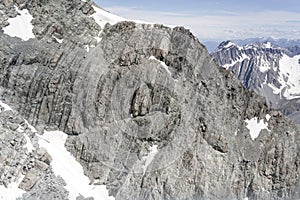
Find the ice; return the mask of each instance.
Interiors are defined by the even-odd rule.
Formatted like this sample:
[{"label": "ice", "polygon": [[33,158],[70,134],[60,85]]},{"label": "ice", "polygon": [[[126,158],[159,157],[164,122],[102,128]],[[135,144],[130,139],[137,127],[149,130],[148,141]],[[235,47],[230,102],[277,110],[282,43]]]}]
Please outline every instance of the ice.
[{"label": "ice", "polygon": [[3,28],[4,33],[11,36],[12,37],[18,37],[25,41],[30,39],[31,38],[35,38],[35,37],[32,31],[33,27],[33,26],[31,23],[31,22],[33,18],[29,13],[27,9],[19,10],[18,7],[15,6],[16,11],[20,14],[14,18],[10,18],[8,19],[9,25]]},{"label": "ice", "polygon": [[39,146],[44,147],[51,156],[53,160],[52,159],[51,165],[55,174],[62,177],[66,183],[65,187],[69,192],[69,199],[74,200],[80,195],[84,196],[85,198],[90,197],[94,197],[95,200],[114,200],[114,197],[110,197],[107,190],[105,185],[89,185],[90,181],[88,177],[84,175],[84,171],[82,167],[70,153],[66,149],[64,145],[68,135],[60,131],[44,131],[44,134],[39,139]]}]

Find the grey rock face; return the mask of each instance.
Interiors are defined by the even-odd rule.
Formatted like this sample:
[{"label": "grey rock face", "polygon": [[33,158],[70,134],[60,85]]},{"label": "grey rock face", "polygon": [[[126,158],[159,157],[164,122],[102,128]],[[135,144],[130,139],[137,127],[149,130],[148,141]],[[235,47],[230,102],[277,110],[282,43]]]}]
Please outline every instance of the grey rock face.
[{"label": "grey rock face", "polygon": [[[76,37],[70,39],[66,35],[62,44],[45,38],[51,35],[48,31],[40,35],[36,32],[37,38],[25,42],[0,33],[0,74],[1,98],[7,102],[40,131],[46,126],[62,130],[69,134],[66,147],[84,167],[85,172],[94,184],[105,184],[111,195],[118,199],[242,199],[299,199],[300,180],[299,127],[279,113],[268,108],[264,99],[253,93],[247,91],[232,73],[218,66],[202,44],[186,29],[179,27],[173,29],[160,25],[149,25],[123,22],[113,25],[106,25],[101,34],[101,41],[87,52],[81,42],[86,37],[76,33]],[[35,150],[36,160],[33,175],[29,174],[22,187],[28,190],[23,199],[67,199],[62,180],[54,176],[48,165],[52,160],[43,149]],[[256,139],[252,140],[245,120],[255,117],[268,123],[268,130],[262,130]],[[56,10],[62,2],[46,1],[36,2],[42,4],[39,8],[28,1],[23,7],[34,13],[39,13],[41,8],[47,10],[54,4]],[[67,1],[72,8],[70,13],[82,13],[77,5],[85,5],[86,10],[80,19],[89,21],[89,1],[85,4],[80,1]],[[94,27],[82,23],[80,29],[84,30],[93,37],[99,34]],[[73,21],[68,21],[68,15],[64,21],[68,25],[60,31],[65,34]],[[41,25],[34,23],[35,29]],[[265,119],[267,115],[271,116],[270,120]],[[35,176],[43,177],[36,181]]]},{"label": "grey rock face", "polygon": [[[299,105],[299,96],[295,94],[295,97],[289,95],[289,90],[294,87],[297,87],[298,80],[290,80],[291,75],[297,76],[298,71],[294,71],[292,67],[299,68],[299,61],[296,60],[300,53],[298,46],[289,46],[281,47],[274,45],[271,43],[264,42],[253,44],[246,44],[242,47],[228,41],[222,43],[215,52],[211,53],[217,62],[217,63],[229,70],[233,71],[246,88],[259,94],[266,98],[267,102],[272,108],[280,111],[297,123],[300,124]],[[285,58],[294,59],[296,62],[288,62],[286,63],[282,62]],[[286,74],[282,72],[284,68],[288,68]],[[277,43],[281,44],[279,39]]]}]

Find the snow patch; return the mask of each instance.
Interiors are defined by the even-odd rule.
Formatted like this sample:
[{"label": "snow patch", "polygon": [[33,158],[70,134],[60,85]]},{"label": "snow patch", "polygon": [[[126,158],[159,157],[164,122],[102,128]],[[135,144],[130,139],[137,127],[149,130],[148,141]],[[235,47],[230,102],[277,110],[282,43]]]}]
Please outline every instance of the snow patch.
[{"label": "snow patch", "polygon": [[11,110],[12,112],[12,108],[6,104],[1,101],[0,102],[0,106],[4,108],[3,112],[4,111],[10,111]]},{"label": "snow patch", "polygon": [[57,37],[53,36],[52,36],[57,42],[61,44],[63,41],[63,39],[58,39]]},{"label": "snow patch", "polygon": [[18,132],[23,133],[24,138],[25,136],[26,143],[23,147],[27,149],[29,153],[33,151],[34,150],[35,150],[34,146],[33,146],[31,141],[29,137],[25,132],[25,131],[24,127],[23,127],[19,125],[18,129],[17,130]]},{"label": "snow patch", "polygon": [[257,119],[259,118],[255,117],[249,120],[245,120],[245,121],[247,124],[246,128],[247,127],[249,129],[251,138],[252,138],[252,140],[256,139],[259,135],[261,131],[261,130],[265,129],[269,131],[270,133],[270,130],[268,128],[268,123],[263,120],[264,119],[259,120]]},{"label": "snow patch", "polygon": [[31,132],[35,133],[38,131],[30,124],[29,124],[27,120],[24,120],[28,127],[31,131]]},{"label": "snow patch", "polygon": [[38,142],[41,147],[44,147],[54,160],[50,163],[56,176],[61,176],[65,180],[66,184],[65,188],[69,191],[69,197],[71,200],[75,200],[79,195],[83,195],[85,197],[94,197],[95,200],[114,200],[114,197],[110,197],[107,190],[105,185],[89,185],[90,181],[88,177],[84,175],[84,171],[82,167],[72,155],[68,152],[64,146],[68,135],[60,131],[44,131],[43,137],[40,137]]},{"label": "snow patch", "polygon": [[270,70],[271,69],[270,65],[271,65],[269,61],[268,61],[263,57],[261,57],[259,61],[259,65],[258,67],[261,72],[264,73]]},{"label": "snow patch", "polygon": [[272,46],[273,45],[269,42],[265,43],[262,45],[266,48],[271,48]]},{"label": "snow patch", "polygon": [[0,185],[0,199],[3,200],[12,200],[16,199],[20,197],[22,197],[23,194],[27,192],[17,187],[19,186],[19,185],[22,181],[25,176],[23,175],[15,182],[11,183],[6,187],[2,185]]},{"label": "snow patch", "polygon": [[[101,42],[102,38],[98,36],[97,37],[93,37],[96,39],[97,43]],[[99,35],[100,35],[100,34],[99,33]]]},{"label": "snow patch", "polygon": [[90,49],[90,46],[89,45],[85,45],[84,48],[88,53]]},{"label": "snow patch", "polygon": [[225,46],[222,47],[224,48],[228,48],[232,46],[237,46],[235,44],[229,41]]},{"label": "snow patch", "polygon": [[171,73],[168,66],[167,66],[165,62],[159,60],[155,57],[154,56],[150,56],[149,59],[150,60],[154,60],[158,61],[165,70],[171,75]]},{"label": "snow patch", "polygon": [[269,121],[271,117],[268,113],[266,116],[266,120]]},{"label": "snow patch", "polygon": [[18,15],[14,18],[10,18],[8,19],[9,25],[3,28],[4,33],[11,36],[12,37],[18,37],[25,41],[30,39],[31,38],[35,38],[35,37],[32,31],[33,27],[33,26],[31,23],[32,19],[33,19],[32,15],[30,15],[27,9],[19,10],[17,6],[15,6],[16,11],[21,15]]},{"label": "snow patch", "polygon": [[155,156],[158,152],[157,145],[154,145],[150,147],[150,151],[147,156],[143,156],[142,161],[142,163],[144,163],[142,167],[143,171],[143,173],[144,175],[146,171],[151,162],[154,160]]},{"label": "snow patch", "polygon": [[231,63],[223,65],[223,67],[227,69],[227,70],[231,67],[237,64],[238,63],[239,63],[245,60],[246,59],[250,59],[249,56],[248,56],[244,53],[236,59],[231,61]]}]

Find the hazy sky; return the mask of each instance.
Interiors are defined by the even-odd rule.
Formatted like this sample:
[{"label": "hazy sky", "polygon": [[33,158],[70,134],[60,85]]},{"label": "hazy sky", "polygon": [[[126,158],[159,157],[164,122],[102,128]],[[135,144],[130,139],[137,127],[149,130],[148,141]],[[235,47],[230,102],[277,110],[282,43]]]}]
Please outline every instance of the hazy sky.
[{"label": "hazy sky", "polygon": [[171,25],[182,25],[188,28],[202,40],[213,40],[240,39],[252,37],[269,37],[295,39],[300,39],[300,0],[153,0],[149,1],[135,0],[95,0],[99,5],[113,13],[129,19],[134,19],[157,23],[161,23]]}]

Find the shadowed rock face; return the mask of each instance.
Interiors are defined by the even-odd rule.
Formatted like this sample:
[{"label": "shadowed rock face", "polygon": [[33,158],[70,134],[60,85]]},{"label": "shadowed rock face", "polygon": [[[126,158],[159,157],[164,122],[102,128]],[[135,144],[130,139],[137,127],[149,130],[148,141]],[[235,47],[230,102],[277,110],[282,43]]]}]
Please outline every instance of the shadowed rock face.
[{"label": "shadowed rock face", "polygon": [[[173,29],[159,25],[143,25],[130,22],[122,22],[114,25],[106,25],[101,35],[102,40],[87,52],[81,42],[82,38],[90,37],[80,33],[72,38],[65,36],[62,44],[46,39],[52,36],[48,31],[46,36],[24,42],[0,33],[0,72],[1,97],[25,118],[40,130],[45,126],[57,128],[69,134],[66,147],[80,162],[93,183],[105,184],[115,199],[245,199],[299,199],[299,175],[300,169],[299,128],[279,113],[269,109],[264,99],[253,93],[248,92],[231,73],[217,66],[203,45],[186,29],[179,27]],[[267,123],[269,131],[264,128],[255,140],[251,139],[245,120],[256,117]],[[92,37],[98,35],[97,31],[85,24],[81,24]],[[75,0],[72,5],[77,9],[76,5],[87,5]],[[46,8],[52,1],[42,3],[41,8]],[[88,13],[81,18],[89,20]],[[150,152],[155,145],[157,152]],[[30,3],[24,6],[31,10]],[[271,116],[270,120],[265,119],[267,115]],[[149,161],[150,154],[155,156]],[[26,183],[25,187],[32,186]]]}]

